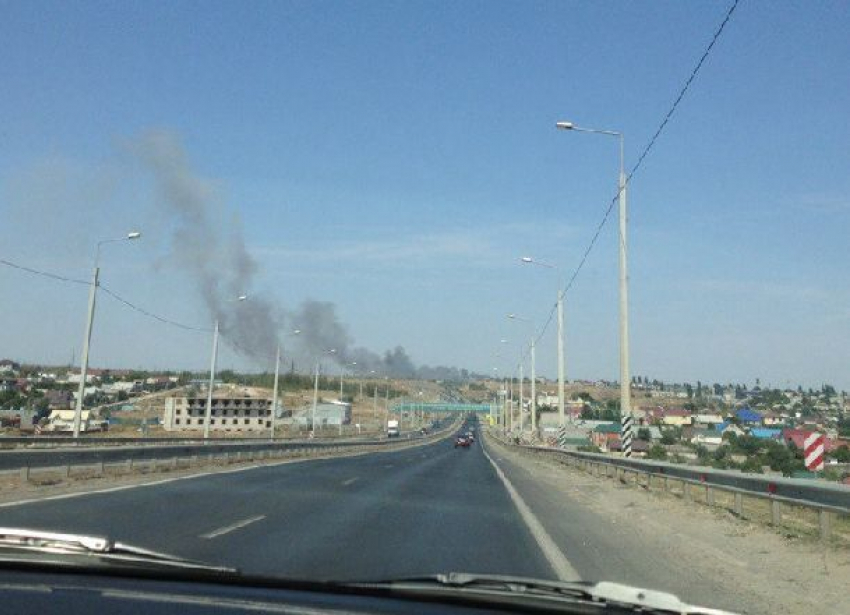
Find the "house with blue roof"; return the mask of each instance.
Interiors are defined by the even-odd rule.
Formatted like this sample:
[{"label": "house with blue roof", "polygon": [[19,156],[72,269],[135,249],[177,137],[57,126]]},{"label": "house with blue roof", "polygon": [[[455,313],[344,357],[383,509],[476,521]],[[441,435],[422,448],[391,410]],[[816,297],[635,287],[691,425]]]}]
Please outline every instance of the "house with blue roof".
[{"label": "house with blue roof", "polygon": [[759,439],[766,439],[780,441],[782,440],[782,429],[770,428],[754,428],[749,431],[749,435]]},{"label": "house with blue roof", "polygon": [[743,407],[735,411],[736,418],[744,425],[761,425],[763,416],[761,414],[747,407]]}]

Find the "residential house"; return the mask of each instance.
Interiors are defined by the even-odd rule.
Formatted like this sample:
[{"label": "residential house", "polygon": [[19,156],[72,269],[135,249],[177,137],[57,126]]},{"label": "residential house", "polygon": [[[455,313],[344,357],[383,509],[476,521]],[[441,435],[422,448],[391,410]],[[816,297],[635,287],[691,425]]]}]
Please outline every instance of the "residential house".
[{"label": "residential house", "polygon": [[763,425],[767,427],[782,427],[786,425],[787,416],[774,412],[768,412],[763,415],[762,420]]},{"label": "residential house", "polygon": [[[649,449],[650,446],[648,442],[641,440],[634,439],[632,442],[632,453],[643,457]],[[608,446],[608,452],[622,452],[622,444],[618,437],[618,439],[610,442]]]},{"label": "residential house", "polygon": [[9,359],[0,360],[0,374],[10,376],[14,376],[18,374],[20,370],[20,364]]},{"label": "residential house", "polygon": [[693,433],[690,439],[691,444],[702,445],[708,447],[716,447],[723,444],[723,432],[714,429],[698,428],[694,428]]},{"label": "residential house", "polygon": [[779,441],[783,441],[782,434],[782,429],[774,428],[769,428],[755,427],[750,429],[749,434],[751,436],[760,439],[765,439]]},{"label": "residential house", "polygon": [[762,415],[748,407],[745,406],[735,411],[735,417],[744,425],[762,425]]},{"label": "residential house", "polygon": [[[805,441],[812,433],[816,433],[815,430],[795,428],[786,428],[781,431],[781,438],[789,446],[793,444],[795,447],[802,450],[805,446]],[[826,453],[832,451],[836,446],[835,440],[825,437],[824,448]]]},{"label": "residential house", "polygon": [[693,420],[691,412],[683,408],[677,408],[665,408],[663,412],[662,424],[669,426],[682,426],[691,425]]},{"label": "residential house", "polygon": [[721,432],[724,436],[734,434],[738,436],[746,435],[746,430],[742,427],[734,423],[729,422],[725,422],[717,426],[715,426],[715,430]]},{"label": "residential house", "polygon": [[702,412],[693,416],[693,421],[695,425],[705,426],[714,425],[718,425],[724,422],[723,417],[719,413],[713,412]]},{"label": "residential house", "polygon": [[605,423],[595,427],[591,433],[591,442],[596,446],[605,451],[610,450],[612,443],[619,443],[620,437],[621,425],[617,423]]},{"label": "residential house", "polygon": [[66,409],[71,407],[73,397],[71,392],[67,390],[53,389],[49,389],[45,391],[45,397],[48,402],[49,409]]}]

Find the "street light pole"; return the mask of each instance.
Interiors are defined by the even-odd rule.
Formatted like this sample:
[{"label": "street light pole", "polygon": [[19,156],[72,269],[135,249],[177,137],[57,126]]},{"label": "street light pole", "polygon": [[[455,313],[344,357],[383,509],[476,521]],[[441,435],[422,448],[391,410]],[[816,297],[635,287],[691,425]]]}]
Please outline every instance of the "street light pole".
[{"label": "street light pole", "polygon": [[557,305],[558,341],[558,392],[559,424],[561,428],[565,426],[565,343],[564,314],[564,291],[559,289]]},{"label": "street light pole", "polygon": [[[632,415],[630,389],[629,343],[628,310],[628,280],[627,257],[627,180],[624,164],[624,136],[623,132],[582,128],[576,127],[570,122],[557,122],[555,126],[559,129],[608,135],[618,137],[619,144],[620,165],[618,187],[619,221],[619,313],[620,353],[620,397],[621,415],[630,419],[627,423],[631,426]],[[625,439],[631,440],[630,426],[629,433],[624,433]]]},{"label": "street light pole", "polygon": [[520,381],[519,386],[519,414],[520,432],[522,433],[524,430],[524,400],[523,396],[524,386],[524,369],[522,361],[519,366],[519,377]]},{"label": "street light pole", "polygon": [[[218,343],[220,327],[218,318],[214,322],[213,339],[211,358],[210,379],[209,377],[203,436],[204,444],[208,443],[210,435],[212,411],[212,403],[218,348]],[[247,295],[241,295],[233,301],[243,302],[247,299]]]},{"label": "street light pole", "polygon": [[99,283],[99,260],[100,248],[104,244],[138,239],[141,235],[140,231],[129,232],[126,237],[99,241],[96,246],[96,253],[88,304],[87,318],[81,360],[80,380],[76,402],[73,424],[73,437],[78,439],[81,429],[82,413],[88,366],[89,353],[96,302],[96,294]]},{"label": "street light pole", "polygon": [[212,412],[212,403],[214,382],[218,349],[219,325],[218,319],[216,318],[214,326],[213,343],[211,357],[210,377],[209,379],[207,397],[203,438],[206,443],[210,436],[210,428]]},{"label": "street light pole", "polygon": [[317,359],[315,369],[314,390],[312,408],[311,429],[311,433],[315,435],[315,425],[318,396],[319,365],[319,361]]},{"label": "street light pole", "polygon": [[270,428],[270,440],[273,441],[275,436],[276,418],[277,414],[278,396],[279,367],[280,365],[280,344],[278,344],[277,349],[275,363],[275,368],[273,388],[272,405]]},{"label": "street light pole", "polygon": [[[273,442],[275,436],[277,412],[279,399],[278,396],[278,389],[279,373],[281,350],[281,344],[278,344],[275,362],[275,369],[273,391],[272,414],[270,428],[270,438]],[[300,329],[295,329],[291,335],[297,335],[301,333]]]},{"label": "street light pole", "polygon": [[[564,315],[564,290],[559,288],[557,298],[557,330],[558,372],[558,397],[559,419],[559,426],[564,427],[566,422],[565,415],[565,338]],[[556,265],[537,260],[529,256],[525,256],[520,259],[522,263],[533,264],[560,271]]]},{"label": "street light pole", "polygon": [[532,335],[531,344],[531,417],[532,433],[534,437],[537,433],[537,414],[536,410],[537,406],[536,397],[536,381],[535,346],[535,340]]}]

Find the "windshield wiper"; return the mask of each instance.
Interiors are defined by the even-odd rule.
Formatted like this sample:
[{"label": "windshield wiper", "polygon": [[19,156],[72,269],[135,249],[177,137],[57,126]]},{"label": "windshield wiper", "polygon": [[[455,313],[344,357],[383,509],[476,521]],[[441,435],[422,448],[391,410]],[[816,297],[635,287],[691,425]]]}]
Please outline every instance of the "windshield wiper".
[{"label": "windshield wiper", "polygon": [[0,553],[8,550],[61,555],[82,555],[95,556],[104,561],[137,565],[159,566],[227,573],[237,573],[237,569],[212,565],[138,547],[106,538],[87,535],[49,532],[19,528],[10,528],[0,527]]},{"label": "windshield wiper", "polygon": [[735,615],[726,611],[689,605],[683,602],[673,594],[609,582],[590,583],[586,582],[568,582],[504,575],[485,575],[451,572],[450,573],[356,584],[360,587],[380,587],[401,592],[412,592],[435,590],[456,590],[465,594],[515,596],[603,605],[649,613],[674,613],[682,615]]}]

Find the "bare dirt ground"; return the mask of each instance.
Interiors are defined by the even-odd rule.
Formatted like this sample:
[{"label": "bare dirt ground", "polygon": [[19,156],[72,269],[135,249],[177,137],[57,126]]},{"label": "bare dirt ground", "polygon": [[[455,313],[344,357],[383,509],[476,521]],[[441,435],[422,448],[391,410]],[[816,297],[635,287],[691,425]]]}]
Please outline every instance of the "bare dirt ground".
[{"label": "bare dirt ground", "polygon": [[821,544],[815,537],[779,532],[754,522],[740,519],[725,511],[686,503],[671,495],[622,484],[618,481],[595,477],[552,460],[518,454],[514,449],[494,444],[494,450],[531,476],[565,509],[585,508],[603,526],[617,530],[610,532],[612,544],[619,539],[617,532],[627,528],[628,537],[641,546],[642,566],[651,570],[655,562],[676,563],[684,575],[683,584],[709,585],[713,588],[706,597],[715,597],[708,605],[756,614],[847,615],[850,611],[850,550],[846,546]]}]

